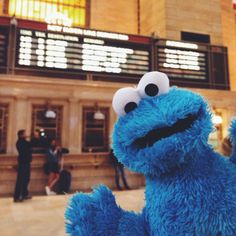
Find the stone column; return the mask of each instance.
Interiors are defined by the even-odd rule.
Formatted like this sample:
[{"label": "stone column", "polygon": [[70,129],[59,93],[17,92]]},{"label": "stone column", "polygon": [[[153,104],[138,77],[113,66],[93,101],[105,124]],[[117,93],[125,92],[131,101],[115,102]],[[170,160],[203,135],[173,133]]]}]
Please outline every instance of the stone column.
[{"label": "stone column", "polygon": [[69,142],[68,143],[68,147],[71,154],[75,154],[80,152],[81,150],[80,140],[81,132],[81,126],[82,120],[80,119],[79,104],[79,100],[75,98],[70,98],[69,101],[69,122],[68,129],[69,127],[68,138]]},{"label": "stone column", "polygon": [[13,153],[17,153],[15,146],[15,145],[17,138],[17,131],[21,129],[25,129],[28,136],[30,133],[31,117],[29,103],[27,97],[22,95],[16,97],[15,106],[15,108],[12,115],[13,115],[13,125],[12,123],[13,129],[12,128],[13,132],[12,138],[13,137],[11,145],[12,145]]}]

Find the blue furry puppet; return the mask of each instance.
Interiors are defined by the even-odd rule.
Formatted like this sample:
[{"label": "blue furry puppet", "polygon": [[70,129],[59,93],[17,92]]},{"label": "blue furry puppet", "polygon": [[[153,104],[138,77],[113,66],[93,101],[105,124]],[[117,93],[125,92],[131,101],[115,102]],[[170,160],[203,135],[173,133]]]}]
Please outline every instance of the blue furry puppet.
[{"label": "blue furry puppet", "polygon": [[[109,189],[104,186],[97,187],[92,194],[77,194],[72,197],[66,213],[67,220],[66,225],[67,231],[70,235],[83,236],[203,236],[236,236],[236,166],[228,159],[215,152],[207,143],[209,134],[212,130],[211,115],[207,103],[201,96],[190,91],[174,87],[169,89],[169,80],[165,74],[158,72],[151,72],[144,75],[136,88],[124,88],[117,91],[113,99],[113,107],[119,118],[114,128],[113,141],[113,147],[116,155],[123,164],[132,170],[144,174],[146,178],[146,205],[142,212],[138,214],[122,210],[116,203],[114,197]],[[230,129],[232,141],[236,144],[236,122],[233,122]]]}]

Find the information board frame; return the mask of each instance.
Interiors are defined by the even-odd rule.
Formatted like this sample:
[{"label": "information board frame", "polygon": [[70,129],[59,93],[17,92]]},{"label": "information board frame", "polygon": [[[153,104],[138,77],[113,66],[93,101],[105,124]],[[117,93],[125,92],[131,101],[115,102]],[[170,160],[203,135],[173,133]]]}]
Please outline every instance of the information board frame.
[{"label": "information board frame", "polygon": [[9,36],[9,27],[0,25],[0,70],[3,72],[5,72],[7,68],[7,58],[8,52]]},{"label": "information board frame", "polygon": [[[56,31],[49,30],[45,30],[45,25],[40,24],[37,29],[33,29],[28,25],[20,23],[17,30],[16,47],[16,56],[15,60],[16,68],[21,71],[28,71],[40,73],[47,73],[49,74],[54,72],[60,74],[74,75],[83,74],[93,74],[98,77],[105,75],[104,78],[108,75],[112,77],[124,78],[135,79],[140,78],[145,73],[152,69],[152,58],[153,54],[152,50],[151,37],[144,36],[130,35],[109,32],[90,30],[82,29],[87,34],[81,34],[77,33],[80,28],[73,28],[77,30],[72,33],[61,33],[62,28],[49,27],[49,29],[53,29]],[[22,36],[21,31],[31,32],[33,34],[29,37],[34,37],[30,40],[35,40],[35,32],[45,34],[47,40],[49,39],[49,35],[53,35],[64,36],[78,39],[78,43],[84,47],[88,46],[88,48],[83,48],[83,52],[87,49],[91,51],[90,46],[94,47],[94,52],[98,52],[99,49],[102,54],[102,49],[105,49],[105,53],[113,55],[117,52],[122,57],[122,53],[124,58],[119,58],[113,56],[107,57],[110,61],[103,63],[109,66],[109,65],[118,66],[117,71],[109,71],[110,68],[106,67],[102,71],[90,69],[86,70],[80,68],[76,69],[57,68],[43,67],[41,70],[38,65],[28,66],[20,61],[20,56],[24,62],[26,61],[25,56],[29,55],[20,55],[21,46],[22,42],[20,42]],[[126,62],[122,64],[118,61],[113,62],[112,60],[126,60]],[[89,42],[84,44],[84,40],[90,41],[94,41],[92,44]],[[91,63],[89,55],[85,55],[88,56],[87,63]],[[139,68],[143,68],[143,70],[139,71]],[[100,35],[100,37],[96,37],[96,35]],[[85,57],[84,53],[81,57]],[[143,65],[140,63],[146,63]],[[111,68],[115,70],[117,68]]]}]

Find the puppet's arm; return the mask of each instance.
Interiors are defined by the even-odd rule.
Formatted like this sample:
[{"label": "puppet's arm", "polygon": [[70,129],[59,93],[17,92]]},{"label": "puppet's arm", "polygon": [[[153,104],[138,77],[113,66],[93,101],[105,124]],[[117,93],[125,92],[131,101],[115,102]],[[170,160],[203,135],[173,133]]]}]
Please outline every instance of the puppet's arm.
[{"label": "puppet's arm", "polygon": [[65,214],[66,220],[66,230],[69,235],[76,236],[111,236],[109,235],[118,236],[130,235],[141,236],[146,236],[148,235],[145,230],[145,222],[141,214],[136,214],[132,212],[123,211],[116,203],[111,191],[105,186],[101,186],[96,188],[92,194],[87,194],[79,193],[73,196],[70,200],[69,205],[67,209]]},{"label": "puppet's arm", "polygon": [[131,235],[140,236],[149,236],[148,229],[147,231],[147,226],[144,219],[143,214],[137,214],[133,212],[129,212],[125,211],[127,212],[123,212],[121,218],[119,222],[119,228],[118,232],[120,232],[116,235],[123,236]]}]

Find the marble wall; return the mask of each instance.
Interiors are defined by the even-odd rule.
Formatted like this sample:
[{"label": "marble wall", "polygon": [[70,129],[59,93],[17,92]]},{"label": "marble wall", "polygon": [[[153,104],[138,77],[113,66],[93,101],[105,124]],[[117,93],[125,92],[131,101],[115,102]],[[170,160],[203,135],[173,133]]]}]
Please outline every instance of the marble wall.
[{"label": "marble wall", "polygon": [[[31,128],[31,110],[32,104],[45,104],[49,99],[52,104],[63,106],[62,138],[62,146],[69,148],[70,153],[65,160],[65,165],[71,170],[73,178],[72,187],[72,191],[81,190],[89,190],[93,185],[101,183],[107,184],[109,187],[114,188],[114,172],[111,165],[108,160],[107,153],[94,153],[87,154],[81,152],[82,136],[82,105],[94,105],[96,101],[98,104],[109,108],[109,135],[111,136],[113,126],[116,120],[116,116],[112,109],[111,104],[113,94],[118,89],[125,86],[134,86],[130,84],[111,83],[113,82],[106,83],[98,81],[87,81],[73,80],[40,77],[7,75],[0,75],[0,101],[10,104],[7,145],[7,154],[0,155],[0,196],[12,195],[16,177],[17,153],[15,148],[16,136],[16,131],[23,128],[30,132]],[[223,91],[200,89],[193,90],[203,95],[209,102],[213,106],[221,112],[223,117],[222,132],[222,137],[226,136],[229,123],[232,117],[236,115],[236,92]],[[45,156],[34,155],[32,166],[32,174],[31,191],[35,194],[43,194],[45,185],[48,177],[43,173],[43,164],[45,160]],[[144,180],[142,176],[127,171],[128,180],[132,188],[136,188],[144,185]]]},{"label": "marble wall", "polygon": [[[109,108],[109,137],[111,136],[113,127],[116,120],[116,116],[111,106],[111,103],[114,92],[118,89],[125,86],[130,86],[129,84],[115,83],[111,82],[105,83],[101,81],[86,81],[76,80],[72,80],[51,78],[27,76],[0,75],[0,96],[1,102],[5,102],[10,104],[9,111],[9,121],[7,147],[7,154],[16,154],[15,144],[16,140],[16,131],[20,129],[26,129],[29,134],[31,130],[31,114],[32,104],[47,104],[48,100],[52,104],[63,106],[62,139],[62,145],[69,148],[71,154],[76,154],[81,153],[82,135],[82,107],[89,105],[94,106],[97,101],[99,106],[104,106]],[[235,101],[236,97],[236,92],[201,89],[193,89],[207,98],[212,106],[223,111],[224,116],[223,131],[223,136],[227,135],[227,128],[231,119],[236,113],[236,105]]]},{"label": "marble wall", "polygon": [[[63,107],[62,142],[63,146],[68,147],[71,153],[81,153],[82,113],[82,106],[95,106],[95,102],[100,106],[110,107],[113,94],[120,85],[101,82],[84,81],[76,80],[72,80],[34,77],[28,76],[18,76],[0,75],[0,92],[1,102],[5,102],[10,104],[9,121],[8,138],[7,153],[16,153],[15,147],[16,137],[16,131],[20,129],[26,129],[27,133],[31,133],[31,112],[32,104],[47,104],[48,100],[53,105],[62,105]],[[111,133],[116,117],[112,109],[110,109],[109,120],[109,133]]]},{"label": "marble wall", "polygon": [[111,31],[118,32],[133,34],[137,34],[138,30],[137,17],[138,19],[137,10],[137,0],[128,0],[130,1],[122,0],[115,1],[101,0],[91,0],[90,17],[90,27],[96,29]]},{"label": "marble wall", "polygon": [[222,25],[222,29],[223,45],[228,47],[229,70],[231,89],[232,90],[236,91],[236,59],[235,61],[236,55],[236,10],[232,8],[232,1],[230,0],[221,0],[221,7],[222,11],[221,13]]},{"label": "marble wall", "polygon": [[[64,169],[70,171],[72,179],[71,184],[70,192],[83,191],[91,191],[92,187],[100,184],[104,184],[112,189],[116,189],[115,178],[115,172],[107,154],[101,153],[95,154],[88,154],[72,155],[70,154],[64,155]],[[13,196],[15,185],[16,178],[17,174],[17,163],[16,156],[7,155],[3,156],[1,154],[0,159],[0,197],[7,196]],[[47,176],[43,170],[43,166],[47,158],[43,155],[34,155],[31,165],[31,178],[29,186],[29,190],[32,195],[40,195],[45,194],[45,187],[47,184]],[[145,185],[145,181],[143,176],[130,171],[125,169],[126,178],[130,188],[135,189]],[[120,186],[123,187],[123,183],[120,179]]]}]

